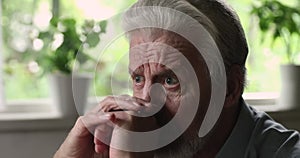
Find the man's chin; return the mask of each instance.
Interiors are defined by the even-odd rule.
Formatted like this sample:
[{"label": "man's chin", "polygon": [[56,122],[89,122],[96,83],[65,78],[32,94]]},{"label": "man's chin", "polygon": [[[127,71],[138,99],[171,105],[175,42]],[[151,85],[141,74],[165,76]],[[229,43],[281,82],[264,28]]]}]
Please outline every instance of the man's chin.
[{"label": "man's chin", "polygon": [[187,138],[183,135],[170,144],[158,150],[155,155],[155,158],[191,158],[200,150],[201,150],[205,142],[203,138],[195,137],[197,138]]}]

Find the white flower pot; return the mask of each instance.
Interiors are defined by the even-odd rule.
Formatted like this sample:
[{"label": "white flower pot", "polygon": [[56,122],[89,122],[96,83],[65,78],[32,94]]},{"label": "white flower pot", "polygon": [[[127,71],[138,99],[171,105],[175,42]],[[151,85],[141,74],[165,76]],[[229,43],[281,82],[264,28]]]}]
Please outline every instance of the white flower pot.
[{"label": "white flower pot", "polygon": [[282,108],[289,110],[295,110],[295,109],[299,110],[300,108],[300,66],[296,65],[281,65],[280,69],[281,71],[281,90],[280,97],[278,103]]},{"label": "white flower pot", "polygon": [[53,103],[58,109],[63,117],[77,117],[84,114],[84,110],[86,106],[89,89],[90,85],[91,77],[87,75],[74,75],[56,74],[52,74],[48,77],[50,78],[51,93],[53,101]]}]

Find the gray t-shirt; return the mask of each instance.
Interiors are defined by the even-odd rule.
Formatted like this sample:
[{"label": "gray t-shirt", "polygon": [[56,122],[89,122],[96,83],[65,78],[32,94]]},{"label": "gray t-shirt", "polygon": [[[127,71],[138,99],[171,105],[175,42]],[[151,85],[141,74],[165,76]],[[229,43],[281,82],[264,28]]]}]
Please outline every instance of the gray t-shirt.
[{"label": "gray t-shirt", "polygon": [[300,136],[298,132],[293,130],[288,130],[281,125],[270,118],[265,112],[261,112],[256,110],[249,106],[243,103],[241,109],[237,122],[231,134],[220,151],[219,152],[216,157],[219,158],[300,158]]}]

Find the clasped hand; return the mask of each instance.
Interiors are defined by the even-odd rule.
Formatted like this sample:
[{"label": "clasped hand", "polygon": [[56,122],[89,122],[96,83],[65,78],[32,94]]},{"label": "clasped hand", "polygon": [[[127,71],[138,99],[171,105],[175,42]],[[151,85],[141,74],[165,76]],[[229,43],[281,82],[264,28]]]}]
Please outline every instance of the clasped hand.
[{"label": "clasped hand", "polygon": [[130,143],[127,138],[123,138],[117,133],[120,131],[115,129],[122,128],[131,131],[141,132],[154,130],[158,127],[155,119],[153,116],[141,117],[137,116],[142,112],[151,111],[152,105],[150,103],[138,98],[131,97],[127,95],[123,95],[121,96],[111,96],[107,97],[102,101],[95,108],[79,118],[64,142],[55,154],[54,158],[115,158],[126,157],[130,158],[137,157],[153,157],[154,151],[146,152],[131,152],[115,149],[109,146],[112,141],[115,143]]}]

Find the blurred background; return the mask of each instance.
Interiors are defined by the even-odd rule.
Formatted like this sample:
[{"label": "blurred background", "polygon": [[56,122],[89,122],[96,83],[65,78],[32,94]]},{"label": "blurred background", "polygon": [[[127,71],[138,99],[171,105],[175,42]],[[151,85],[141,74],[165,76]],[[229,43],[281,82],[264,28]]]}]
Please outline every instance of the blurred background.
[{"label": "blurred background", "polygon": [[[112,94],[111,81],[120,94],[126,93],[130,94],[129,79],[127,68],[128,61],[125,55],[129,47],[125,35],[120,35],[110,43],[110,38],[119,27],[119,23],[106,20],[112,17],[119,17],[118,13],[124,11],[137,0],[1,0],[0,19],[1,25],[0,76],[0,95],[0,158],[23,157],[34,158],[51,157],[69,131],[75,121],[74,117],[63,117],[53,112],[52,106],[48,102],[53,85],[49,83],[49,75],[57,72],[69,75],[75,72],[84,73],[92,73],[91,87],[88,91],[88,104],[94,104],[98,103],[93,98]],[[266,111],[278,121],[290,128],[300,129],[299,106],[289,105],[289,109],[282,110],[276,106],[280,93],[298,98],[297,105],[300,101],[299,91],[293,95],[286,93],[294,90],[282,90],[282,83],[290,83],[291,80],[282,82],[280,69],[280,65],[292,65],[299,66],[300,62],[300,0],[226,0],[237,12],[243,25],[248,42],[250,51],[247,62],[247,83],[244,96],[248,103]],[[300,90],[300,83],[291,86]],[[103,55],[98,51],[107,46]],[[60,52],[67,52],[62,55],[53,55]],[[1,110],[8,107],[9,110]]]},{"label": "blurred background", "polygon": [[[54,13],[61,17],[65,17],[74,18],[79,25],[86,20],[91,19],[98,21],[109,18],[125,9],[132,4],[135,0],[117,0],[113,2],[110,0],[90,0],[86,1],[82,0],[21,0],[2,0],[2,22],[3,36],[2,34],[3,41],[1,55],[3,59],[3,74],[5,94],[7,100],[42,98],[47,98],[49,95],[49,86],[47,83],[46,75],[42,75],[44,71],[36,60],[37,53],[41,46],[41,41],[37,40],[33,37],[37,30],[45,30],[50,24],[50,20]],[[248,74],[246,92],[278,92],[280,88],[280,84],[279,69],[276,68],[282,63],[287,63],[288,59],[286,57],[284,43],[278,39],[274,42],[271,34],[265,33],[259,29],[257,17],[251,14],[253,6],[259,6],[262,1],[244,0],[227,0],[239,14],[241,21],[246,33],[250,48],[250,52],[247,64]],[[111,70],[113,65],[118,58],[108,57],[103,60],[101,72],[96,77],[95,88],[97,90],[92,89],[91,95],[106,95],[111,93],[110,88],[107,83],[110,81]],[[127,41],[120,39],[120,44],[114,50],[114,54],[118,54],[118,52],[124,52],[128,47]],[[291,0],[287,1],[279,1],[289,6],[299,6],[299,0]],[[299,41],[293,39],[293,46],[299,46]],[[95,55],[100,52],[89,50],[90,54]],[[295,58],[295,62],[299,62],[299,53]]]}]

